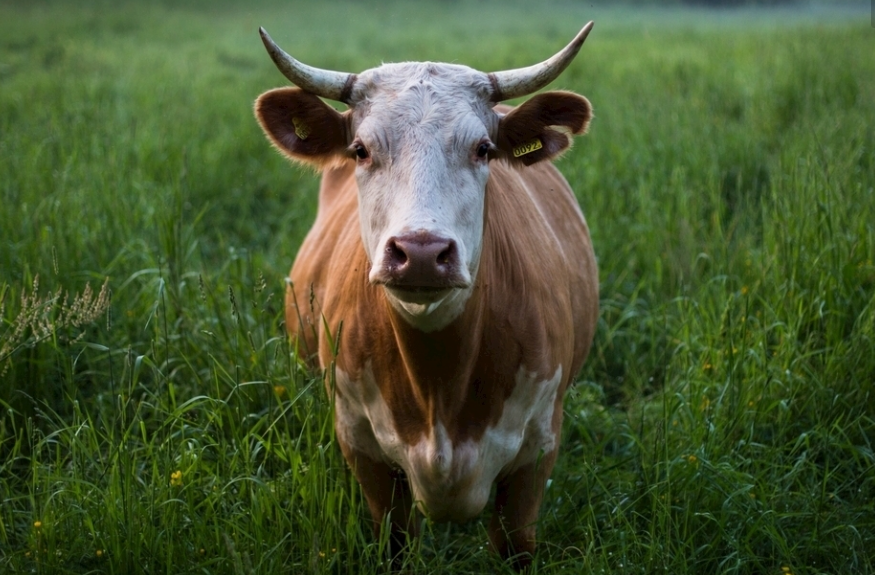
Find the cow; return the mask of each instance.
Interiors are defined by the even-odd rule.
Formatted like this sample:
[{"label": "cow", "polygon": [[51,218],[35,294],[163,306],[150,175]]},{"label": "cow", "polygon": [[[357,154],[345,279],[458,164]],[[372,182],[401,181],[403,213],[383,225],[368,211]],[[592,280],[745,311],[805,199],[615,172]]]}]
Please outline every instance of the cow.
[{"label": "cow", "polygon": [[[326,386],[334,401],[336,441],[363,491],[377,534],[387,524],[394,551],[417,534],[423,513],[434,521],[464,522],[478,516],[488,503],[493,484],[496,488],[488,535],[493,549],[521,569],[532,561],[540,503],[559,449],[564,393],[581,368],[592,344],[598,313],[598,274],[587,223],[568,183],[550,161],[570,147],[573,136],[586,132],[593,113],[588,99],[567,91],[542,92],[514,108],[500,102],[533,94],[558,77],[577,54],[593,25],[590,21],[565,48],[541,64],[487,74],[462,65],[427,62],[390,63],[356,74],[314,68],[289,56],[260,28],[262,40],[275,65],[295,87],[274,88],[258,97],[254,112],[268,139],[284,156],[322,171],[316,218],[294,261],[286,294],[286,326],[301,357],[309,357],[313,367],[334,371]],[[319,98],[347,104],[341,112]]]}]

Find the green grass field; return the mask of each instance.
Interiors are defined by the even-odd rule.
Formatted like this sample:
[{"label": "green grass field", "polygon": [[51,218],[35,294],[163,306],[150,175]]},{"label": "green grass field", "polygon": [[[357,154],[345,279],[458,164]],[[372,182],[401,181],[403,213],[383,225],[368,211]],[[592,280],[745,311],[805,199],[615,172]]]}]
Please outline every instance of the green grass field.
[{"label": "green grass field", "polygon": [[[600,264],[602,315],[592,355],[566,400],[564,445],[541,512],[535,573],[875,574],[875,36],[867,4],[839,11],[808,9],[742,13],[593,7],[587,2],[510,3],[278,2],[113,3],[90,2],[3,2],[0,13],[0,573],[382,573],[385,542],[372,538],[366,506],[333,441],[331,411],[320,377],[301,368],[282,328],[283,280],[315,213],[318,179],[313,173],[291,166],[270,148],[253,119],[251,104],[260,92],[286,83],[265,54],[256,30],[262,24],[287,51],[312,65],[356,71],[387,61],[440,59],[488,70],[527,65],[558,51],[589,18],[597,25],[576,61],[554,85],[588,95],[597,114],[590,131],[559,163],[587,214]],[[403,558],[409,573],[509,573],[488,549],[484,522],[459,526],[428,523],[419,549]]]}]

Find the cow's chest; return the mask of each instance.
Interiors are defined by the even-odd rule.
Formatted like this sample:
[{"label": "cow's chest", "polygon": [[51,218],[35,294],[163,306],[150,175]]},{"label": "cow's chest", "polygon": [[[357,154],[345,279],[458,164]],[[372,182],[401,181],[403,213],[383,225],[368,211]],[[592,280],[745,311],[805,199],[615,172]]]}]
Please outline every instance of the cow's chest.
[{"label": "cow's chest", "polygon": [[442,421],[437,416],[414,443],[405,442],[396,428],[395,418],[381,394],[372,370],[368,366],[358,380],[353,380],[341,370],[337,370],[336,427],[341,440],[354,449],[376,460],[386,461],[403,469],[409,481],[413,497],[422,510],[435,520],[465,521],[479,514],[487,503],[492,483],[502,474],[533,461],[556,447],[556,437],[552,425],[557,393],[562,377],[561,365],[551,379],[543,380],[522,369],[516,374],[514,391],[504,402],[500,419],[478,438],[452,442],[449,431],[459,422]]}]

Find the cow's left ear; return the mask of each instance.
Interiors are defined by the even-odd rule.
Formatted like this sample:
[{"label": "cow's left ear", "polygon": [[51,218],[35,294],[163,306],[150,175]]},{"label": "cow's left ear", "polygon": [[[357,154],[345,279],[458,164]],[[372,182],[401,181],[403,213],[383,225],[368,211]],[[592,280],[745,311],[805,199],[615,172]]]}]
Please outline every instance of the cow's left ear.
[{"label": "cow's left ear", "polygon": [[520,162],[527,166],[540,161],[554,159],[571,146],[574,135],[585,133],[592,117],[592,107],[585,97],[569,92],[555,91],[538,94],[512,110],[505,116],[500,119],[497,145],[501,156],[512,162]]},{"label": "cow's left ear", "polygon": [[309,164],[317,168],[322,168],[342,162],[350,158],[348,150],[349,138],[348,113],[340,113],[314,95],[299,88],[278,88],[262,94],[255,102],[255,114],[261,126],[270,140],[279,150],[292,159]]}]

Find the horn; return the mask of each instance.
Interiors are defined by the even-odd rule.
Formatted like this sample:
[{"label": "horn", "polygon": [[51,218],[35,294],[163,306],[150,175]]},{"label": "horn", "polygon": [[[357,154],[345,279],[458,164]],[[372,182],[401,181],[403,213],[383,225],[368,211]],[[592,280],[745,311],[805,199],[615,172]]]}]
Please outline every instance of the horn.
[{"label": "horn", "polygon": [[571,42],[562,50],[547,60],[529,67],[490,73],[488,76],[493,89],[490,101],[497,102],[531,94],[544,87],[558,77],[573,60],[593,27],[593,22],[589,21],[581,30]]},{"label": "horn", "polygon": [[259,31],[266,50],[281,73],[294,84],[306,91],[325,98],[349,104],[352,88],[356,79],[356,74],[319,69],[304,64],[292,57],[275,44],[262,26]]}]

